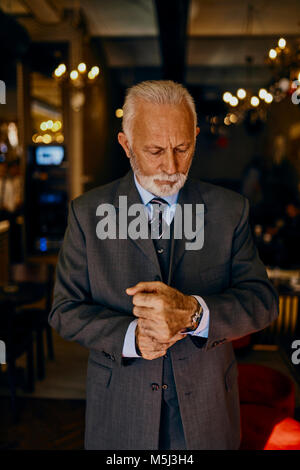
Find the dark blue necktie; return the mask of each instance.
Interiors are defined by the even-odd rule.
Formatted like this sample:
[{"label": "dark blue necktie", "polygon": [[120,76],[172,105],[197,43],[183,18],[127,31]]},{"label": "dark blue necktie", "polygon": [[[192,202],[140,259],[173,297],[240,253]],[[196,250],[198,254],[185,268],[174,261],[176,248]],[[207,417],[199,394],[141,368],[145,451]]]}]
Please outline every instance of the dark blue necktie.
[{"label": "dark blue necktie", "polygon": [[156,239],[160,239],[163,235],[165,231],[167,223],[166,222],[163,217],[164,208],[168,203],[164,200],[158,197],[155,197],[149,202],[152,206],[153,210],[152,217],[149,223],[150,223],[151,234],[151,238]]}]

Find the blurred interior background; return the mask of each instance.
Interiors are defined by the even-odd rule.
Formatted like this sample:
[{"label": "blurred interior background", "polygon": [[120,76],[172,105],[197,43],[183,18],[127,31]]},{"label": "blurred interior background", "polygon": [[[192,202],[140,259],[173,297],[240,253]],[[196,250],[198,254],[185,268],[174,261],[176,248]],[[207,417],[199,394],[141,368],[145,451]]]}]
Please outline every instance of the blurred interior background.
[{"label": "blurred interior background", "polygon": [[[288,416],[297,423],[300,418],[300,373],[297,358],[292,361],[293,342],[299,339],[300,245],[300,5],[298,0],[227,0],[29,0],[0,0],[0,310],[0,339],[5,339],[7,360],[0,371],[0,448],[82,448],[87,351],[79,346],[60,339],[47,324],[58,252],[66,226],[69,201],[87,190],[120,177],[128,171],[129,163],[117,141],[117,133],[121,129],[122,107],[126,89],[139,81],[153,79],[170,79],[183,83],[195,99],[200,130],[190,176],[227,187],[248,196],[251,206],[251,226],[259,252],[280,295],[280,314],[278,320],[266,330],[236,342],[235,347],[243,378],[245,363],[270,368],[285,376],[280,383],[292,404],[286,414],[264,427],[259,436],[243,443],[244,447],[264,448],[275,426]],[[269,397],[265,406],[278,408]],[[243,412],[253,416],[262,415],[252,410]],[[270,397],[277,394],[271,387]],[[264,368],[260,377],[267,377]],[[270,378],[269,387],[275,386]]]}]

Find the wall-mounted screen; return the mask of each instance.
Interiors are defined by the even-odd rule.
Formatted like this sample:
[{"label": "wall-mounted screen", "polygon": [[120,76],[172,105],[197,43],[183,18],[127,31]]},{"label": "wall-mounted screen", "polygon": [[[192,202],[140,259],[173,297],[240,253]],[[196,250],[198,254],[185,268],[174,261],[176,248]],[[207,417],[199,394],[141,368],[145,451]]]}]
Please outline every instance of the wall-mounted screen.
[{"label": "wall-mounted screen", "polygon": [[36,165],[56,165],[56,166],[61,164],[64,158],[64,147],[62,146],[56,146],[52,145],[54,146],[37,146],[35,150],[35,160]]}]

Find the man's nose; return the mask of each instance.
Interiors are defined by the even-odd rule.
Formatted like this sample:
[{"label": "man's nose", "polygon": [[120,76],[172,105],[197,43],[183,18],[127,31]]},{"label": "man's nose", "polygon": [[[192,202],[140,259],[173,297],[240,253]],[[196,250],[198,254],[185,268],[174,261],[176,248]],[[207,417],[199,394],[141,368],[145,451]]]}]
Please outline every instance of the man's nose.
[{"label": "man's nose", "polygon": [[166,153],[163,164],[163,170],[170,175],[173,174],[177,172],[177,165],[175,156],[175,152],[171,149],[169,149]]}]

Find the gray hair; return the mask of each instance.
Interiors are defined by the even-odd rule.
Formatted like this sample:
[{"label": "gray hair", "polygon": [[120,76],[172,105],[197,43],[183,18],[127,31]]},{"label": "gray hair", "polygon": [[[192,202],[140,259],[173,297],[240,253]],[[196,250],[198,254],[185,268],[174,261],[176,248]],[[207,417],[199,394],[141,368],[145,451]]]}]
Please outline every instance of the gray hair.
[{"label": "gray hair", "polygon": [[128,89],[126,95],[123,107],[123,114],[122,125],[123,131],[127,136],[129,138],[131,134],[133,120],[135,116],[136,105],[139,99],[141,100],[156,104],[169,104],[178,105],[182,103],[186,103],[190,110],[193,117],[195,130],[196,130],[197,118],[194,100],[186,88],[180,84],[170,80],[160,80],[154,81],[150,80],[148,81],[144,81]]}]

